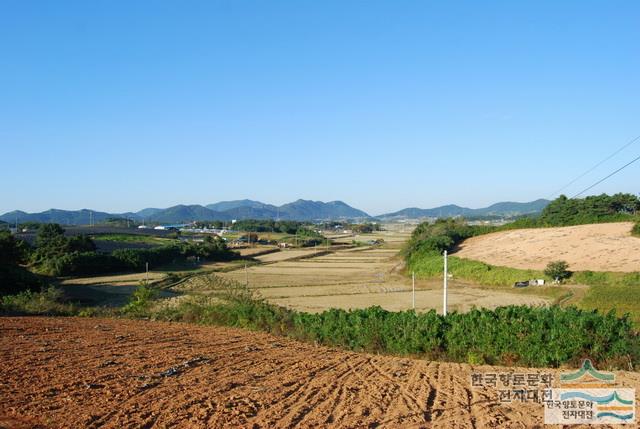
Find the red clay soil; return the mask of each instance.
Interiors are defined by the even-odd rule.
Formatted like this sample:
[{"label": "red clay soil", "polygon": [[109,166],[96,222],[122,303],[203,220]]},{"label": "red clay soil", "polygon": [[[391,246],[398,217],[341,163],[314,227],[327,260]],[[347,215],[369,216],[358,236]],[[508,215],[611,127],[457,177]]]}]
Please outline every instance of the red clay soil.
[{"label": "red clay soil", "polygon": [[[535,403],[501,404],[495,401],[496,391],[471,388],[470,375],[473,370],[498,372],[510,369],[483,367],[346,352],[265,334],[235,329],[184,324],[110,319],[26,318],[0,318],[0,428],[190,428],[363,427],[444,428],[543,427],[543,406]],[[621,385],[640,386],[638,373],[617,373]]]}]

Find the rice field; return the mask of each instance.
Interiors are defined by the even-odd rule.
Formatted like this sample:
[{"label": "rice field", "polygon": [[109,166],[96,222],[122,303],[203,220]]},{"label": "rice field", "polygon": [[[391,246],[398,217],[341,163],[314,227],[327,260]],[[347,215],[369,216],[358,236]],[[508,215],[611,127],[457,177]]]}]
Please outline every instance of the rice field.
[{"label": "rice field", "polygon": [[[288,250],[257,257],[263,264],[249,266],[245,268],[217,274],[224,278],[244,284],[272,303],[307,312],[320,312],[330,308],[355,309],[377,305],[392,311],[412,309],[412,280],[403,273],[404,263],[398,255],[399,250],[411,232],[393,231],[383,231],[378,233],[338,238],[334,238],[334,242],[343,243],[384,240],[381,246],[360,246],[336,250],[327,254],[324,248],[314,257],[315,249]],[[449,311],[466,311],[474,307],[493,308],[504,305],[547,305],[551,300],[547,297],[508,291],[483,288],[451,281],[449,291]],[[426,311],[431,309],[442,310],[442,283],[436,280],[422,280],[416,282],[416,311]]]}]

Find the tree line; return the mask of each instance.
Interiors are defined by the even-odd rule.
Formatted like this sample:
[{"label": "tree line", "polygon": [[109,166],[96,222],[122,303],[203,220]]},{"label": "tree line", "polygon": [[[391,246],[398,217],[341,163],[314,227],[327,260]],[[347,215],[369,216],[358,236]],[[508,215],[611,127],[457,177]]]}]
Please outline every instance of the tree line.
[{"label": "tree line", "polygon": [[551,202],[542,212],[537,221],[540,226],[563,226],[627,220],[634,219],[640,211],[640,199],[636,196],[632,194],[627,194],[619,193],[611,196],[605,194],[594,196],[589,196],[585,198],[568,198],[563,195]]},{"label": "tree line", "polygon": [[189,258],[214,261],[230,260],[238,256],[228,248],[223,240],[217,237],[206,237],[203,242],[179,242],[147,249],[117,249],[110,253],[98,252],[92,239],[85,235],[81,235],[69,237],[64,234],[65,230],[59,224],[42,224],[39,228],[34,247],[29,246],[25,241],[18,239],[7,231],[0,231],[0,294],[14,293],[21,290],[39,287],[43,283],[32,273],[47,276],[89,275],[143,270],[147,263],[152,267],[185,260]]}]

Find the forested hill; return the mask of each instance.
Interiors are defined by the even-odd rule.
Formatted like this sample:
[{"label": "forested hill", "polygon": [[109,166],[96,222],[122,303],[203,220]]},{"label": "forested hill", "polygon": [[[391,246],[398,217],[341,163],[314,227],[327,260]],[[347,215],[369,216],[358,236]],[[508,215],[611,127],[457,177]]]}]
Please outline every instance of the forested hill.
[{"label": "forested hill", "polygon": [[462,216],[463,217],[486,217],[490,216],[507,217],[514,217],[524,215],[538,214],[543,210],[550,201],[543,199],[539,199],[534,201],[522,203],[518,202],[500,202],[484,208],[473,209],[454,205],[447,205],[428,209],[412,208],[408,208],[395,212],[377,216],[377,218],[384,220],[418,219],[423,218],[442,218]]}]

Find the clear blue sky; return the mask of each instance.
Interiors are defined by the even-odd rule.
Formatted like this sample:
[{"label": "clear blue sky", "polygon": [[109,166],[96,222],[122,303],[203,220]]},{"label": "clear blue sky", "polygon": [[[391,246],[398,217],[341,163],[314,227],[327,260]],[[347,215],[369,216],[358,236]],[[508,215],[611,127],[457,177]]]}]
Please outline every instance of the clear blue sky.
[{"label": "clear blue sky", "polygon": [[[467,1],[148,1],[4,1],[0,2],[0,146],[2,154],[0,211],[90,208],[112,212],[244,198],[279,204],[297,199],[341,200],[376,215],[414,205],[425,208],[447,203],[478,207],[504,200],[526,201],[546,196],[636,136],[640,130],[640,1]],[[640,162],[590,192],[639,192]],[[638,142],[566,191],[577,192],[640,154]]]}]

